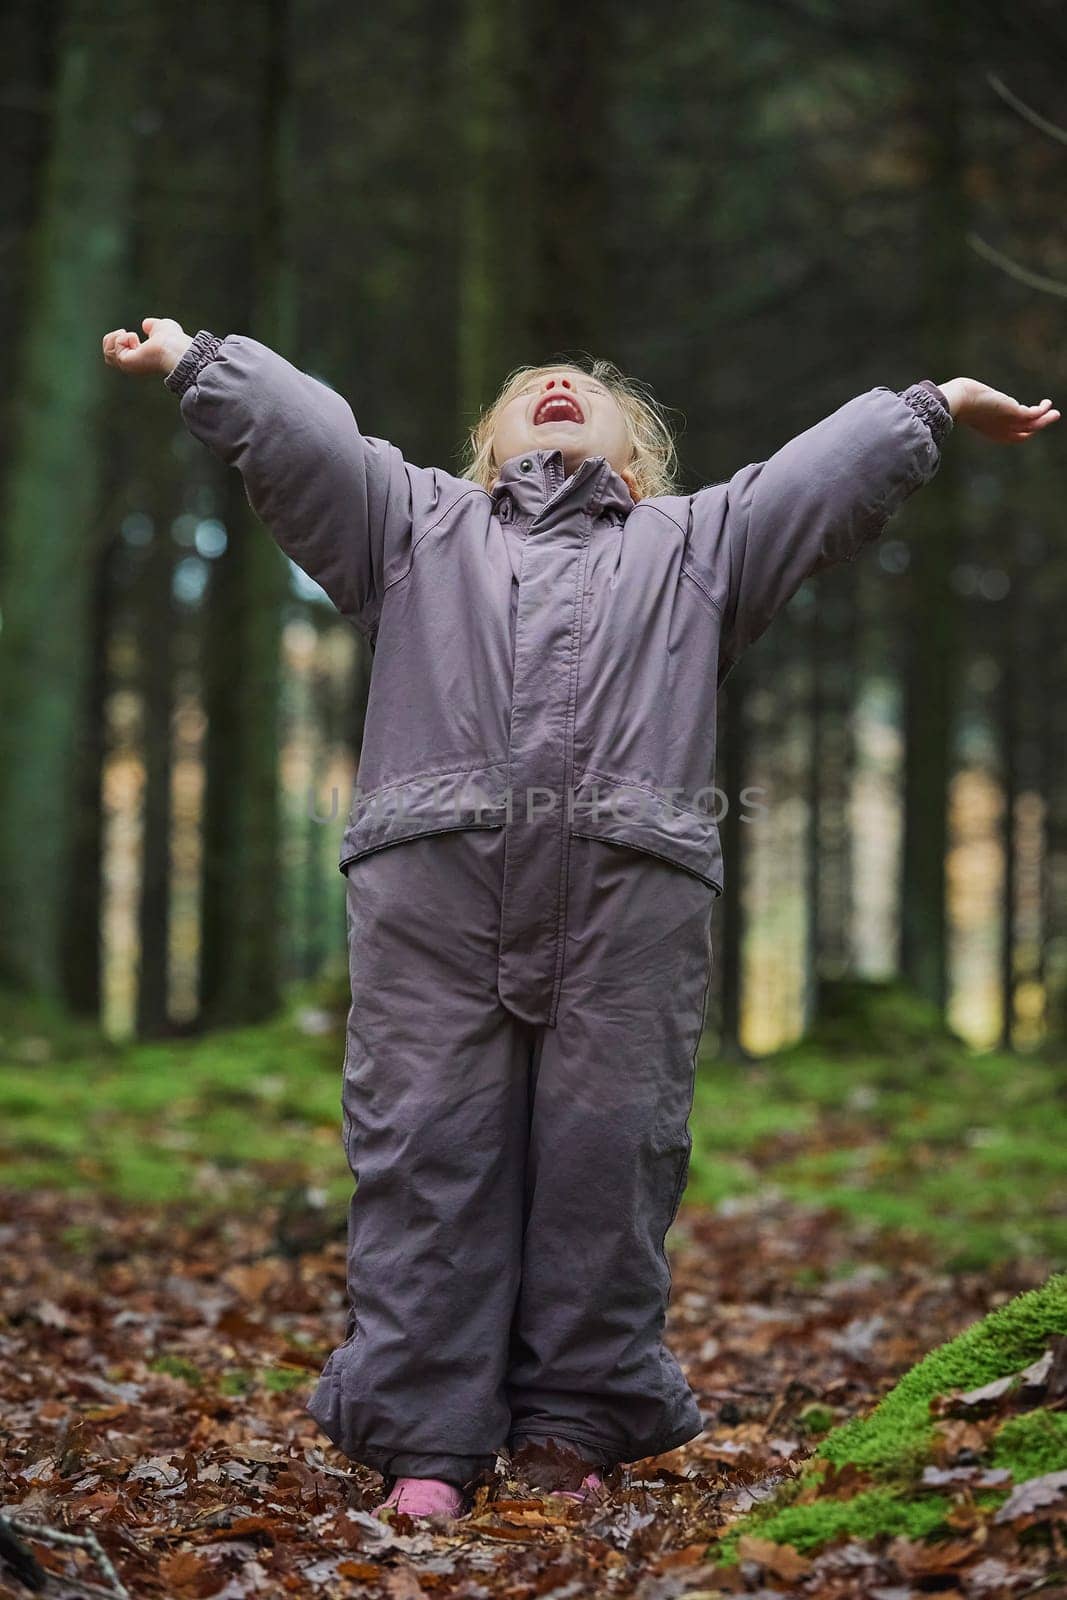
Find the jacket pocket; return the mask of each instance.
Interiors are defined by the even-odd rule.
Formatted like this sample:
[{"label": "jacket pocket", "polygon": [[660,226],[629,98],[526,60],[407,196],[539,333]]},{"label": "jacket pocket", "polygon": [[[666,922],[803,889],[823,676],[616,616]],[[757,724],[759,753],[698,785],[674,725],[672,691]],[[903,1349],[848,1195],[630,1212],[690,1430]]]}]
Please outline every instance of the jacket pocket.
[{"label": "jacket pocket", "polygon": [[693,874],[720,896],[723,888],[723,866],[717,822],[704,813],[686,807],[683,796],[675,799],[651,788],[627,783],[625,779],[588,770],[576,775],[572,804],[570,832],[577,836],[621,844],[662,859]]},{"label": "jacket pocket", "polygon": [[477,769],[427,774],[357,795],[341,841],[340,870],[344,872],[352,863],[380,849],[431,834],[470,829],[503,827],[507,819],[505,780],[506,762]]}]

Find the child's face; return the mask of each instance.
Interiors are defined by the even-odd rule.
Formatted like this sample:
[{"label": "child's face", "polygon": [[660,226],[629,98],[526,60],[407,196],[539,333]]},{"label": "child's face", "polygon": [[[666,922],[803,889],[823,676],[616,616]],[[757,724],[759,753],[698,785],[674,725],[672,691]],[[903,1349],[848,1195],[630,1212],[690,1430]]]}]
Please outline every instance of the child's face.
[{"label": "child's face", "polygon": [[629,466],[632,456],[632,445],[625,417],[614,397],[600,382],[578,369],[562,366],[531,377],[499,411],[494,437],[493,458],[498,467],[511,458],[533,450],[560,450],[569,473],[588,457],[603,455],[634,491],[635,485]]}]

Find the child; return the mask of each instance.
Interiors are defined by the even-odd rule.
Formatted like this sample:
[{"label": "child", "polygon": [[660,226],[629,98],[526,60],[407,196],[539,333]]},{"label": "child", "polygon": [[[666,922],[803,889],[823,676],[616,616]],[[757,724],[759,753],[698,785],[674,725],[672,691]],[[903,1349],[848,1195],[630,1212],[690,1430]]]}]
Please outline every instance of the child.
[{"label": "child", "polygon": [[507,1450],[532,1482],[588,1497],[611,1465],[668,1451],[700,1433],[702,1418],[680,1368],[661,1340],[671,1279],[663,1245],[687,1179],[694,1066],[710,969],[709,917],[723,883],[713,787],[717,684],[806,577],[872,542],[905,499],[935,474],[954,417],[996,440],[1024,439],[1058,419],[1049,400],[1027,407],[971,379],[869,390],[730,480],[684,494],[671,483],[671,438],[656,408],[607,363],[520,369],[475,428],[467,476],[411,465],[391,443],[361,434],[344,399],[247,335],[186,334],[170,319],[144,318],[145,339],[120,329],[103,338],[105,359],[121,369],[164,374],[191,432],[242,474],[249,502],[281,546],[370,640],[374,656],[357,797],[344,835],[352,993],[343,1076],[345,1150],[358,1184],[350,1207],[348,1336],[329,1358],[308,1408],[337,1446],[390,1481],[386,1503],[413,1514],[461,1515],[469,1487]]}]

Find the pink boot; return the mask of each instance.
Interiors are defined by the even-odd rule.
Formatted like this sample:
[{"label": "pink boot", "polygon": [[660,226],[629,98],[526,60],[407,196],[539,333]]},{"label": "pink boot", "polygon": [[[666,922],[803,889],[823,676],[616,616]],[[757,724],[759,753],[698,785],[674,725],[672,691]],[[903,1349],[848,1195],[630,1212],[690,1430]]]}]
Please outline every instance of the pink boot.
[{"label": "pink boot", "polygon": [[580,1503],[587,1504],[594,1503],[604,1487],[603,1479],[598,1472],[592,1471],[584,1477],[580,1488],[576,1490],[561,1490],[555,1491],[560,1497],[570,1499]]},{"label": "pink boot", "polygon": [[463,1492],[451,1483],[433,1478],[397,1477],[388,1495],[377,1509],[377,1514],[390,1507],[412,1517],[438,1516],[455,1519],[464,1513],[465,1506]]}]

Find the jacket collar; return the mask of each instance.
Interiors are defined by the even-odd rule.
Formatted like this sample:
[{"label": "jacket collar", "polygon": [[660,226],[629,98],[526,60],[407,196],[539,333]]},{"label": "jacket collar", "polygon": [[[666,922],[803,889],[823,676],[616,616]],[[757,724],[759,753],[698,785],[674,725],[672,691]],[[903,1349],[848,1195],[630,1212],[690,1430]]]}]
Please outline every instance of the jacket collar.
[{"label": "jacket collar", "polygon": [[492,491],[494,507],[499,510],[503,501],[510,501],[515,516],[525,520],[537,517],[551,500],[554,510],[565,505],[567,512],[610,512],[622,520],[634,509],[634,502],[626,483],[602,455],[586,458],[568,477],[561,450],[537,450],[509,458],[500,468],[498,480]]}]

